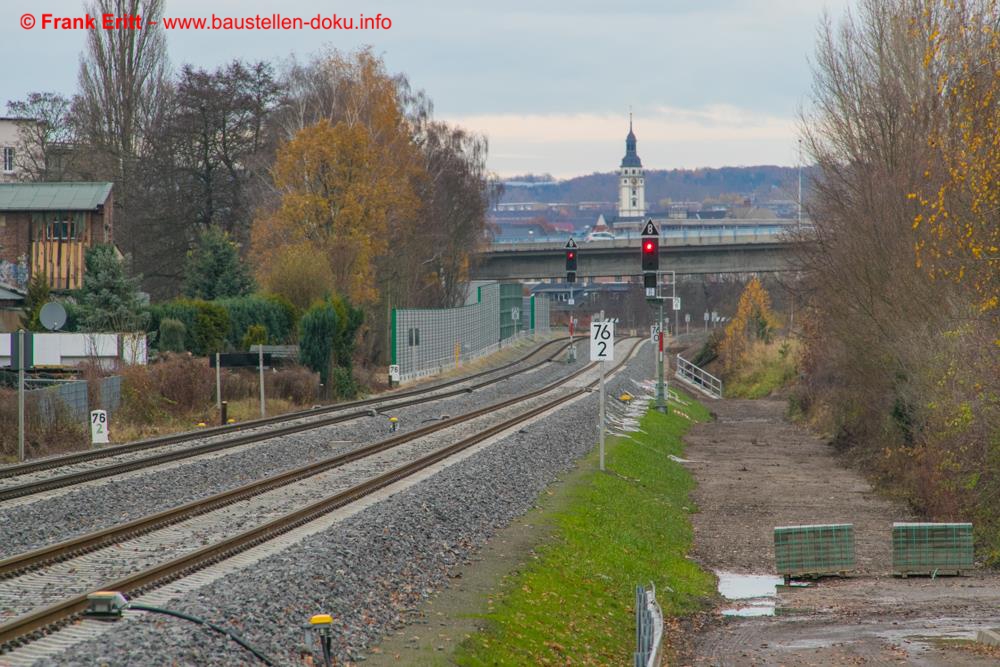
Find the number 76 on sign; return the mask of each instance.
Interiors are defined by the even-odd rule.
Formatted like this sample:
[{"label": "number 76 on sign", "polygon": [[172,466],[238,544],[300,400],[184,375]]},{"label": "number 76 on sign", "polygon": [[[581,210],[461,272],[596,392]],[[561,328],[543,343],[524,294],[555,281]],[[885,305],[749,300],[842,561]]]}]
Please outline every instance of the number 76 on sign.
[{"label": "number 76 on sign", "polygon": [[610,320],[596,321],[591,322],[590,339],[590,361],[608,361],[614,359],[614,322]]}]

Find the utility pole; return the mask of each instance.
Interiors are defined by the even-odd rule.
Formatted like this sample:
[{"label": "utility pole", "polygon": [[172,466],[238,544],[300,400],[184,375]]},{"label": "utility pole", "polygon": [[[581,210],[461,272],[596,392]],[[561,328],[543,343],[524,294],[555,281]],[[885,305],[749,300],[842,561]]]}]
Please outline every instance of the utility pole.
[{"label": "utility pole", "polygon": [[664,310],[662,298],[659,302],[659,325],[657,367],[656,406],[656,410],[660,412],[666,412],[666,400],[664,380],[664,339],[666,335],[664,328]]},{"label": "utility pole", "polygon": [[18,454],[18,461],[22,463],[25,459],[25,390],[24,386],[25,380],[25,369],[26,363],[24,345],[24,329],[19,329],[17,333],[18,357]]},{"label": "utility pole", "polygon": [[801,233],[802,215],[802,141],[800,137],[798,141],[798,184],[797,231]]}]

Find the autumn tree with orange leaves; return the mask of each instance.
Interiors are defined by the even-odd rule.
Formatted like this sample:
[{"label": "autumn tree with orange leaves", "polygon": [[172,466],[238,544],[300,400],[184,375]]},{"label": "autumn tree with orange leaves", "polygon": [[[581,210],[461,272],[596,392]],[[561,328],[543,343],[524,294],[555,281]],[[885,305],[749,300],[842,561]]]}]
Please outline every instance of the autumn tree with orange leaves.
[{"label": "autumn tree with orange leaves", "polygon": [[335,126],[325,119],[302,130],[280,149],[273,170],[274,184],[282,195],[280,207],[270,216],[258,220],[254,227],[254,247],[265,275],[266,284],[272,285],[280,278],[269,274],[269,270],[278,266],[285,270],[289,268],[275,261],[281,252],[303,247],[313,248],[327,262],[332,280],[331,289],[358,304],[371,304],[377,300],[375,262],[388,250],[389,211],[416,207],[413,192],[393,179],[394,174],[381,167],[379,157],[366,129],[360,125],[351,126],[342,121]]},{"label": "autumn tree with orange leaves", "polygon": [[423,93],[411,91],[404,76],[388,74],[382,61],[367,49],[350,54],[327,50],[305,64],[295,64],[286,75],[287,100],[275,114],[274,125],[285,138],[277,150],[271,174],[273,189],[270,201],[262,207],[253,225],[251,254],[261,286],[285,296],[302,309],[326,292],[338,293],[366,310],[366,321],[360,353],[372,360],[385,350],[386,315],[392,307],[449,307],[464,301],[471,255],[485,239],[486,210],[497,190],[486,170],[486,143],[483,138],[432,119],[430,102]]},{"label": "autumn tree with orange leaves", "polygon": [[776,317],[771,308],[770,296],[756,276],[748,282],[739,299],[736,313],[725,329],[725,334],[720,346],[720,356],[726,371],[731,372],[742,362],[754,341],[769,342],[773,331],[777,325]]},{"label": "autumn tree with orange leaves", "polygon": [[[933,160],[924,175],[925,181],[910,197],[918,200],[922,210],[915,216],[917,262],[935,279],[950,280],[969,287],[974,296],[977,311],[1000,326],[1000,151],[1000,3],[996,0],[963,1],[935,0],[929,3],[923,14],[926,39],[925,67],[935,82],[942,121],[926,142]],[[1000,330],[993,341],[1000,347]]]}]

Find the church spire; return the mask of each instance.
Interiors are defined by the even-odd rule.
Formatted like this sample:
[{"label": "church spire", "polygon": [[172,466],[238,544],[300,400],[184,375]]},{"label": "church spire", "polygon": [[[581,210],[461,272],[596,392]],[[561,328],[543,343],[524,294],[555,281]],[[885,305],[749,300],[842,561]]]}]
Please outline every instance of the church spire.
[{"label": "church spire", "polygon": [[641,167],[641,161],[637,154],[636,149],[637,140],[633,130],[632,114],[630,110],[629,123],[629,132],[626,138],[626,153],[621,163],[621,167]]}]

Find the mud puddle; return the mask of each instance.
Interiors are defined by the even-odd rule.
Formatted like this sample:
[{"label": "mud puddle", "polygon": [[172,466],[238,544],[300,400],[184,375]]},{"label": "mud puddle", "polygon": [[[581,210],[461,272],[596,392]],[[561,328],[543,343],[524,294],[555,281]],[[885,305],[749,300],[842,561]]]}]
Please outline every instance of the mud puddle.
[{"label": "mud puddle", "polygon": [[775,615],[777,587],[783,584],[783,578],[771,575],[751,575],[717,571],[719,593],[728,600],[733,601],[735,605],[721,610],[722,616],[750,617]]}]

